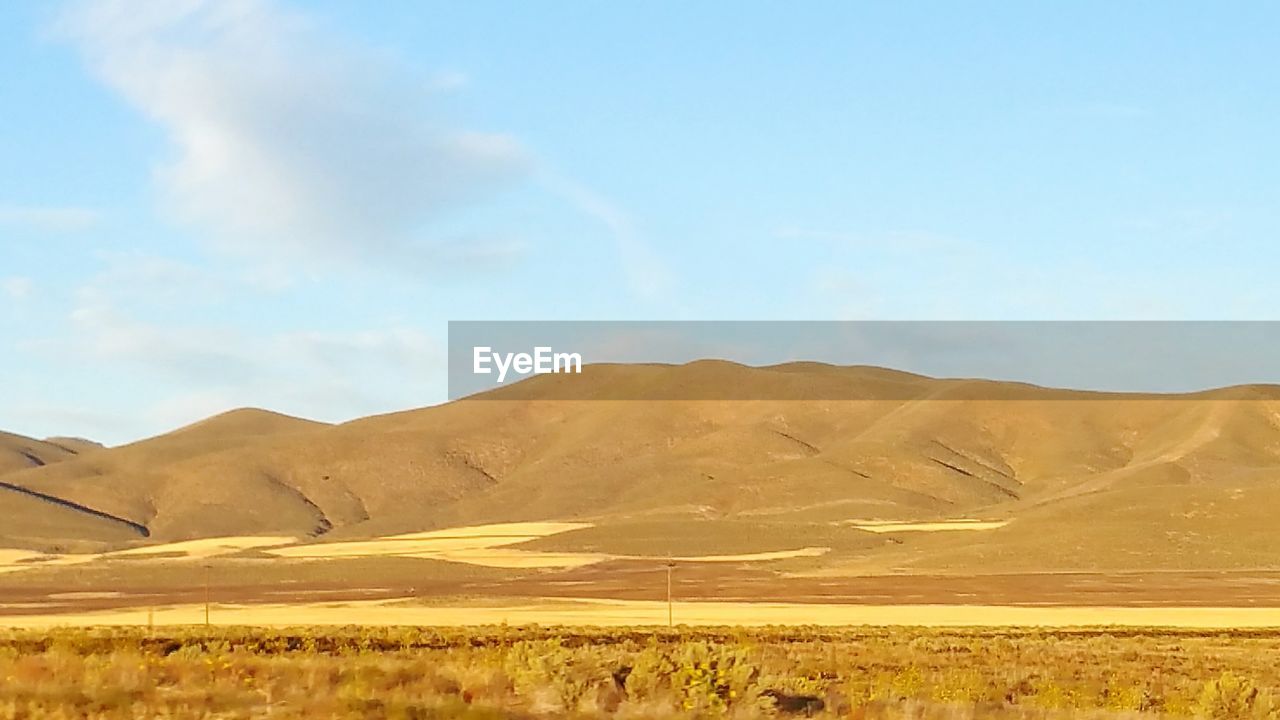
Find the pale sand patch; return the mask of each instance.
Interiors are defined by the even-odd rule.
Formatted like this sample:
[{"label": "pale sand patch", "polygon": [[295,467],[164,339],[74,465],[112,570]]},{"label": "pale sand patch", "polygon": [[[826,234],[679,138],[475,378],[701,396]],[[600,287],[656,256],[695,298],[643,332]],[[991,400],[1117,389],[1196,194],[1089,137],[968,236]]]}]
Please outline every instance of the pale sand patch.
[{"label": "pale sand patch", "polygon": [[599,554],[531,551],[501,548],[480,548],[457,550],[439,553],[428,553],[411,556],[434,559],[438,559],[487,567],[528,569],[545,568],[576,568],[608,560],[611,556]]},{"label": "pale sand patch", "polygon": [[574,530],[593,527],[593,523],[577,522],[514,522],[452,528],[390,536],[386,539],[433,539],[479,537],[491,538],[504,536],[538,538]]},{"label": "pale sand patch", "polygon": [[29,551],[12,549],[6,549],[0,548],[0,574],[20,571],[26,568],[25,563],[41,556],[41,554]]},{"label": "pale sand patch", "polygon": [[819,556],[829,552],[831,548],[813,547],[790,550],[733,555],[668,557],[590,553],[531,551],[499,547],[490,549],[460,550],[413,556],[432,558],[483,566],[505,568],[575,568],[610,560],[645,560],[657,562],[673,561],[686,562],[748,562]]},{"label": "pale sand patch", "polygon": [[526,542],[559,533],[593,526],[589,523],[545,522],[539,523],[523,522],[464,527],[384,537],[370,540],[301,545],[267,550],[270,554],[292,558],[334,558],[399,556],[448,560],[451,553],[465,557],[467,553]]},{"label": "pale sand patch", "polygon": [[[557,522],[522,522],[455,528],[391,536],[369,540],[299,545],[266,549],[268,553],[281,557],[300,559],[325,559],[363,557],[405,557],[440,560],[498,568],[576,568],[608,560],[636,559],[659,561],[668,558],[580,552],[550,552],[516,549],[509,546],[572,530],[592,527],[591,523]],[[807,547],[802,549],[731,555],[681,557],[670,559],[689,562],[729,562],[758,561],[819,556],[830,549]]]},{"label": "pale sand patch", "polygon": [[[801,549],[730,555],[693,556],[671,558],[676,561],[695,562],[744,562],[763,561],[804,557],[819,557],[831,551],[829,547],[806,547]],[[647,559],[658,559],[656,558],[643,558]]]},{"label": "pale sand patch", "polygon": [[233,536],[229,537],[209,538],[133,548],[105,553],[69,554],[45,554],[22,550],[0,549],[0,574],[10,573],[42,567],[77,565],[102,560],[126,557],[143,557],[155,555],[176,556],[164,559],[203,559],[232,554],[248,549],[277,546],[297,542],[297,537],[277,537]]},{"label": "pale sand patch", "polygon": [[538,539],[539,536],[523,536],[505,537],[445,538],[424,540],[420,539],[380,538],[369,540],[309,544],[267,549],[267,553],[281,557],[301,559],[327,559],[361,557],[436,557],[446,553],[481,550]]},{"label": "pale sand patch", "polygon": [[251,549],[285,545],[297,542],[297,538],[289,536],[229,536],[176,542],[165,544],[140,547],[106,553],[98,557],[106,558],[154,555],[160,554],[171,555],[179,555],[191,559],[202,559],[221,556]]},{"label": "pale sand patch", "polygon": [[29,553],[25,551],[5,551],[16,554],[10,555],[9,565],[5,562],[4,558],[0,558],[0,574],[20,572],[26,570],[43,567],[76,565],[89,562],[99,557],[91,554],[79,555],[68,555],[33,553]]},{"label": "pale sand patch", "polygon": [[41,554],[32,551],[0,548],[0,566],[22,562],[41,555]]},{"label": "pale sand patch", "polygon": [[539,551],[532,551],[499,547],[492,548],[453,550],[444,552],[407,555],[411,557],[430,558],[490,567],[507,568],[575,568],[610,560],[645,560],[657,562],[675,561],[684,562],[750,562],[821,556],[831,549],[823,547],[807,547],[802,549],[731,555],[694,556],[675,557]]},{"label": "pale sand patch", "polygon": [[[0,550],[0,573],[18,571],[38,566],[67,565],[113,558],[167,556],[161,559],[205,559],[257,548],[280,558],[320,560],[346,558],[401,557],[441,560],[497,568],[576,568],[608,560],[668,560],[662,557],[576,552],[548,552],[516,549],[509,546],[573,530],[592,527],[592,523],[570,522],[520,522],[453,528],[356,541],[296,545],[297,537],[219,537],[141,547],[101,554],[69,555],[47,555],[15,550]],[[800,549],[741,554],[678,557],[669,559],[686,562],[747,562],[818,556],[828,552],[830,548],[806,547]]]},{"label": "pale sand patch", "polygon": [[82,600],[105,599],[112,599],[124,597],[122,592],[105,591],[103,592],[76,592],[56,593],[46,596],[52,600]]},{"label": "pale sand patch", "polygon": [[911,532],[966,531],[976,531],[997,529],[1006,526],[1010,521],[985,521],[973,519],[952,519],[948,520],[923,522],[882,520],[849,520],[844,522],[861,530],[876,533]]},{"label": "pale sand patch", "polygon": [[[958,627],[1063,627],[1100,626],[1218,628],[1280,627],[1280,608],[1186,608],[905,605],[855,605],[718,602],[678,602],[673,605],[676,623],[692,625],[860,625]],[[518,605],[426,606],[406,601],[359,601],[339,603],[215,605],[211,617],[213,624],[274,627],[305,625],[429,626],[522,625],[582,625],[593,626],[666,625],[668,608],[665,602],[604,600],[545,600]],[[145,625],[148,621],[148,608],[96,612],[0,617],[0,626],[31,628],[106,625]],[[203,604],[155,608],[153,622],[166,625],[196,625],[204,623]]]}]

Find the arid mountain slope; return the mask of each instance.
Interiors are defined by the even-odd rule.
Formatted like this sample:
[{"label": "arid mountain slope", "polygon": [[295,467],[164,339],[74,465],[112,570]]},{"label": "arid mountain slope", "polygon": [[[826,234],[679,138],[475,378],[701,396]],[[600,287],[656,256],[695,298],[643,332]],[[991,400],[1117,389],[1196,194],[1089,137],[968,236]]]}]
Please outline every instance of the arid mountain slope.
[{"label": "arid mountain slope", "polygon": [[0,432],[0,475],[19,470],[42,466],[76,457],[81,454],[101,449],[101,445],[77,438],[52,438],[45,440],[38,440],[10,433]]},{"label": "arid mountain slope", "polygon": [[[144,526],[153,541],[217,535],[266,534],[346,538],[509,520],[582,519],[620,530],[685,519],[809,527],[862,519],[1011,518],[1008,526],[990,532],[919,534],[875,542],[822,560],[828,566],[892,568],[1113,567],[1280,567],[1280,545],[1265,542],[1273,524],[1264,509],[1280,497],[1280,394],[1270,387],[1229,388],[1190,396],[1101,395],[985,381],[939,380],[881,369],[799,363],[755,369],[725,362],[702,362],[681,366],[594,366],[581,376],[542,376],[477,398],[330,427],[255,411],[240,411],[139,443],[5,476],[13,484]],[[687,398],[729,396],[732,392],[764,399],[731,401]],[[606,399],[643,396],[666,398],[646,401]]]},{"label": "arid mountain slope", "polygon": [[[219,511],[241,516],[266,518],[276,511],[289,512],[294,503],[270,504],[270,492],[247,492],[225,506],[219,509],[217,499],[235,491],[235,485],[214,479],[186,498],[170,479],[168,468],[182,461],[233,448],[248,448],[270,437],[327,427],[323,424],[263,411],[247,409],[229,412],[152,439],[64,458],[59,462],[0,475],[0,482],[11,486],[0,497],[10,498],[26,493],[20,500],[27,510],[20,523],[0,525],[0,543],[29,545],[42,539],[129,541],[152,536],[149,525],[155,518],[157,505],[180,508],[184,503],[201,509],[196,516],[209,516],[193,524],[193,537],[218,533]],[[85,521],[85,533],[67,532],[79,517]],[[105,519],[110,532],[97,532]]]}]

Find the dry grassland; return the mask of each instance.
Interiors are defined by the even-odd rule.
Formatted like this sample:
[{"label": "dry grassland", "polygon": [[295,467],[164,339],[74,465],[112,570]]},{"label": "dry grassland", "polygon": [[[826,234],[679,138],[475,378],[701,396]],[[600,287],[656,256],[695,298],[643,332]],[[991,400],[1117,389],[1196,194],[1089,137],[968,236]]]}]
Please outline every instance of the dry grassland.
[{"label": "dry grassland", "polygon": [[270,631],[241,629],[71,630],[50,633],[0,632],[0,718],[471,718],[746,718],[800,716],[906,720],[1104,718],[1275,718],[1280,680],[1280,635],[1268,632],[1182,632],[1156,629],[1051,631],[883,629],[827,630],[808,628],[555,629],[490,627],[467,630],[311,628]]}]

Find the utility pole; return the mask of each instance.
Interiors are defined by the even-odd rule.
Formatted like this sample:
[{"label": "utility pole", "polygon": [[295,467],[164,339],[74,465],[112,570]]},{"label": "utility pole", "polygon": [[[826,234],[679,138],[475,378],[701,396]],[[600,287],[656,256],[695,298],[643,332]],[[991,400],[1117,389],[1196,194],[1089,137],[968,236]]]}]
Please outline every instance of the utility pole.
[{"label": "utility pole", "polygon": [[210,565],[206,564],[204,567],[204,622],[206,627],[210,627]]},{"label": "utility pole", "polygon": [[673,570],[676,566],[675,562],[669,559],[666,565],[667,573],[667,594],[668,616],[668,626],[673,628],[673,585],[672,580]]}]

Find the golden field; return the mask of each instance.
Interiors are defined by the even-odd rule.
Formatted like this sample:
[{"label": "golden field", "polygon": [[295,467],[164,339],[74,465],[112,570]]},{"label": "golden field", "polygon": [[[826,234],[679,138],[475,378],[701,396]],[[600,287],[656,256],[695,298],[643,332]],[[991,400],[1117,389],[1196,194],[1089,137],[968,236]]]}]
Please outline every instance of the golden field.
[{"label": "golden field", "polygon": [[[1280,628],[1280,609],[1240,607],[1006,606],[967,604],[933,604],[860,605],[836,603],[809,603],[677,601],[669,609],[677,622],[695,625],[748,627],[775,626],[810,626],[837,627],[855,625],[952,628],[981,627],[1022,628],[1049,627],[1110,627],[1118,629],[1157,626],[1171,629],[1230,630],[1234,628]],[[667,626],[669,604],[659,601],[577,598],[394,598],[386,600],[341,600],[337,593],[332,599],[308,602],[212,604],[209,616],[214,626],[286,627],[291,625],[387,627],[422,625],[465,627],[502,624],[577,625],[597,627]],[[0,627],[37,629],[44,628],[158,625],[181,626],[203,623],[206,605],[199,603],[154,607],[118,606],[129,599],[118,594],[92,592],[62,593],[50,599],[73,606],[89,602],[111,603],[111,609],[55,611],[35,602],[18,607],[0,604]],[[20,608],[31,612],[9,614]]]},{"label": "golden field", "polygon": [[420,628],[166,629],[79,629],[37,633],[17,631],[0,632],[0,718],[489,718],[616,717],[639,718],[748,718],[782,716],[877,718],[1280,718],[1275,695],[1280,686],[1280,633],[1264,631],[1197,632],[1148,629],[996,630],[760,628],[585,629],[491,626],[466,630]]}]

